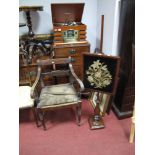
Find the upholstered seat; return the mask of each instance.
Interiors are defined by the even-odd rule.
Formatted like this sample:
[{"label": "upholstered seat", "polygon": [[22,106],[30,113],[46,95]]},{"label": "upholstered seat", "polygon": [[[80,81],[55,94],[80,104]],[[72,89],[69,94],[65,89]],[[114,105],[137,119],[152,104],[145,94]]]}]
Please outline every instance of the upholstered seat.
[{"label": "upholstered seat", "polygon": [[31,86],[19,86],[19,109],[22,109],[20,110],[30,108],[32,110],[34,117],[34,118],[36,122],[37,127],[38,126],[38,122],[36,116],[37,118],[35,111],[34,103],[34,99],[32,99],[30,95],[31,91]]},{"label": "upholstered seat", "polygon": [[35,100],[31,99],[30,95],[31,87],[29,86],[19,86],[19,108],[22,109],[32,107],[34,106],[34,101]]},{"label": "upholstered seat", "polygon": [[80,98],[78,97],[76,92],[73,86],[69,83],[67,84],[63,84],[48,86],[44,87],[41,91],[41,92],[38,105],[37,104],[37,108],[40,108],[46,106],[53,106],[51,105],[55,106],[61,104],[62,106],[63,102],[65,104],[69,103],[70,104],[72,102],[77,102],[75,103],[81,102]]}]

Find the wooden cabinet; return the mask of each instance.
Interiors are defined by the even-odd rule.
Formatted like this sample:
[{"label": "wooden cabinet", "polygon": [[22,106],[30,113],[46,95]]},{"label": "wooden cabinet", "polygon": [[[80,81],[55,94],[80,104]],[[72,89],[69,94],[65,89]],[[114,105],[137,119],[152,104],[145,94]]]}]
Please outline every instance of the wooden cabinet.
[{"label": "wooden cabinet", "polygon": [[135,97],[135,62],[135,49],[134,45],[132,45],[131,60],[133,60],[127,63],[130,63],[130,70],[128,75],[123,69],[122,69],[120,73],[120,78],[116,94],[113,106],[114,111],[118,117],[120,119],[128,117],[131,117],[132,115],[134,105]]},{"label": "wooden cabinet", "polygon": [[122,0],[121,3],[120,22],[119,24],[118,45],[119,56],[121,57],[121,68],[120,77],[117,90],[114,101],[113,107],[114,111],[118,117],[119,119],[124,118],[132,116],[134,102],[135,96],[135,49],[134,45],[135,39],[134,40],[135,34],[135,0]]},{"label": "wooden cabinet", "polygon": [[[20,61],[19,66],[19,84],[22,85],[28,85],[30,82],[30,77],[31,79],[32,84],[34,81],[35,81],[37,73],[37,67],[36,63],[37,59],[44,60],[51,58],[51,56],[40,56],[42,57],[38,57],[36,60],[36,58],[32,59],[32,63],[30,64],[24,65],[26,64],[24,64]],[[21,60],[22,59],[18,59],[20,60]],[[47,69],[49,68],[44,68]]]},{"label": "wooden cabinet", "polygon": [[76,74],[78,75],[81,80],[82,80],[82,53],[86,52],[90,52],[90,45],[87,41],[87,43],[85,43],[67,44],[55,45],[55,43],[53,47],[54,49],[54,58],[65,58],[71,56],[72,60],[72,64]]}]

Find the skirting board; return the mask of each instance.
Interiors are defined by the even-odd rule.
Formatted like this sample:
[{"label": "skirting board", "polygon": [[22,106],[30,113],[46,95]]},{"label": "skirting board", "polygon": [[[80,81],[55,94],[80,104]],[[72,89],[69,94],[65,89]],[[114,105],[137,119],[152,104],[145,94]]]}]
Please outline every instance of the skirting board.
[{"label": "skirting board", "polygon": [[118,119],[122,119],[126,118],[131,117],[133,112],[131,111],[122,112],[118,109],[114,103],[112,105],[112,109],[116,115]]}]

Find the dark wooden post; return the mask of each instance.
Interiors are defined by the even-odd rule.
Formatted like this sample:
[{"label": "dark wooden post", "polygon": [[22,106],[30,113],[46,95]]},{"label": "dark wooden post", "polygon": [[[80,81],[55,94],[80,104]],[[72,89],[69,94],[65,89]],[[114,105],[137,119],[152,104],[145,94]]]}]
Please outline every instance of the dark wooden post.
[{"label": "dark wooden post", "polygon": [[26,13],[27,22],[28,30],[29,28],[28,35],[29,37],[33,37],[34,35],[34,33],[32,29],[32,24],[31,20],[30,11],[26,11],[25,13]]},{"label": "dark wooden post", "polygon": [[101,33],[100,46],[100,51],[102,54],[103,46],[103,40],[104,26],[104,15],[102,15],[101,18]]}]

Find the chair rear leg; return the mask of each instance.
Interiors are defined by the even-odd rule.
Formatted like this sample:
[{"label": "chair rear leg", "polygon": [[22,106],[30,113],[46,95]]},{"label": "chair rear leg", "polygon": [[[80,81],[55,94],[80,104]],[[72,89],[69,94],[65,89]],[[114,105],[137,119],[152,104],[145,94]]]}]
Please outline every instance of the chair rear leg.
[{"label": "chair rear leg", "polygon": [[39,110],[39,117],[44,129],[45,131],[46,129],[45,121],[44,117],[45,113],[41,110]]},{"label": "chair rear leg", "polygon": [[38,118],[37,113],[35,108],[33,107],[32,109],[34,117],[37,127],[39,127]]},{"label": "chair rear leg", "polygon": [[82,110],[81,106],[82,108],[81,103],[80,103],[76,106],[77,120],[77,125],[80,126],[81,124],[80,125],[81,119],[81,110],[82,112],[81,108]]},{"label": "chair rear leg", "polygon": [[44,129],[45,130],[46,130],[45,119],[44,115],[45,117],[45,113],[43,111],[42,113],[43,118],[42,116],[42,122]]}]

